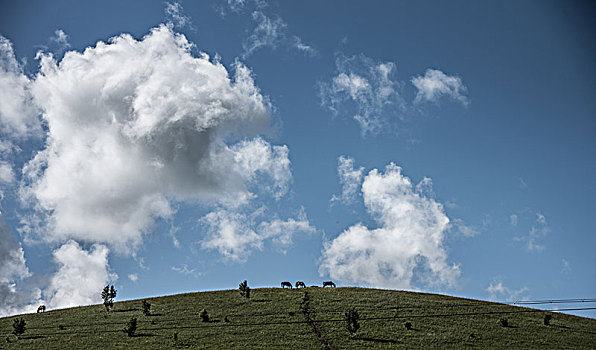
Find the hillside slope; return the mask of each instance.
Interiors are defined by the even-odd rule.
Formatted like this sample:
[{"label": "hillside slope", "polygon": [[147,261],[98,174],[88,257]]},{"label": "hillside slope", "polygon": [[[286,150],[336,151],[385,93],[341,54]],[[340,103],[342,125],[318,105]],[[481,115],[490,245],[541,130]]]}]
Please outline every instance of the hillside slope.
[{"label": "hillside slope", "polygon": [[[134,348],[276,348],[325,349],[327,345],[334,349],[381,347],[386,348],[541,348],[595,349],[596,345],[596,320],[556,313],[552,313],[551,325],[546,326],[543,321],[545,312],[499,304],[432,294],[358,288],[310,288],[295,290],[275,288],[253,289],[249,301],[241,297],[237,290],[192,293],[145,299],[151,303],[151,316],[143,315],[141,300],[118,302],[109,313],[100,305],[57,310],[0,319],[0,348],[12,349],[43,348],[52,349],[77,348],[81,349]],[[360,314],[360,329],[352,339],[347,330],[343,314],[354,306]],[[12,333],[15,318],[24,318],[27,329],[18,339]],[[122,331],[132,317],[138,318],[138,328],[134,337],[130,337]],[[210,316],[210,322],[203,322],[199,314],[205,308]],[[504,328],[500,323],[500,318],[507,318],[509,326]],[[408,321],[413,326],[408,331],[404,325]],[[307,322],[308,314],[313,322]]]}]

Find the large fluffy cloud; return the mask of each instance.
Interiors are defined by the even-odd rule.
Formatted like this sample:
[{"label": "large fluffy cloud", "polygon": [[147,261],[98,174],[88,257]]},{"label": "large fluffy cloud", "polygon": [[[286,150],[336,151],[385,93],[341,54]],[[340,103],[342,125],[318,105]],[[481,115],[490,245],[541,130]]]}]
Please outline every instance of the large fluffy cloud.
[{"label": "large fluffy cloud", "polygon": [[385,168],[384,173],[374,169],[364,178],[361,189],[367,210],[377,223],[379,228],[369,228],[360,223],[353,225],[325,245],[322,255],[320,273],[327,274],[334,279],[371,286],[395,288],[408,288],[417,283],[436,286],[453,286],[460,273],[458,265],[447,263],[448,257],[443,244],[445,233],[449,226],[449,221],[441,204],[417,191],[409,178],[403,175],[400,167],[392,163]]},{"label": "large fluffy cloud", "polygon": [[274,196],[278,197],[286,193],[291,176],[287,148],[283,146],[273,146],[257,136],[269,126],[269,104],[255,85],[247,68],[238,62],[235,67],[235,75],[232,79],[223,65],[204,54],[194,57],[191,52],[192,44],[182,35],[173,33],[170,27],[162,25],[154,29],[140,41],[125,34],[112,38],[108,43],[100,42],[81,53],[70,51],[59,63],[50,55],[42,56],[40,72],[32,83],[31,90],[48,126],[46,146],[25,167],[26,180],[21,189],[22,199],[35,204],[47,224],[45,239],[57,241],[72,239],[109,244],[123,252],[137,245],[156,219],[173,215],[171,200],[194,200],[231,206],[245,203],[255,196],[251,189],[259,179],[266,178]]},{"label": "large fluffy cloud", "polygon": [[31,95],[29,89],[30,79],[24,75],[22,65],[16,60],[11,42],[0,34],[0,136],[9,137],[24,137],[39,133],[41,129],[36,108],[31,102]]},{"label": "large fluffy cloud", "polygon": [[101,302],[101,297],[100,292],[106,284],[117,277],[109,271],[108,264],[108,248],[100,244],[93,245],[89,251],[84,250],[74,241],[69,241],[53,252],[54,261],[58,264],[59,268],[57,272],[52,276],[49,286],[44,292],[47,300],[47,306],[51,308],[60,308],[83,305],[87,305]]}]

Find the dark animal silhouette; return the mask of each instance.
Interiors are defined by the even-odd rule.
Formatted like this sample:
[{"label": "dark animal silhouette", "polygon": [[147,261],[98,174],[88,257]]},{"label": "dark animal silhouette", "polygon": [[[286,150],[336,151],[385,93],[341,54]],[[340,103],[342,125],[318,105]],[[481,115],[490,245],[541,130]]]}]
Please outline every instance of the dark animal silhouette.
[{"label": "dark animal silhouette", "polygon": [[290,282],[284,281],[285,282],[281,282],[281,286],[282,288],[289,287],[291,289],[293,288],[291,283]]},{"label": "dark animal silhouette", "polygon": [[301,287],[299,286],[306,287],[304,282],[300,281],[297,281],[295,285],[296,289],[297,288]]},{"label": "dark animal silhouette", "polygon": [[42,305],[38,307],[37,312],[37,313],[41,312],[45,312],[46,308],[46,306],[44,305]]},{"label": "dark animal silhouette", "polygon": [[336,287],[335,283],[331,281],[324,281],[323,283],[323,287],[329,286],[330,287]]}]

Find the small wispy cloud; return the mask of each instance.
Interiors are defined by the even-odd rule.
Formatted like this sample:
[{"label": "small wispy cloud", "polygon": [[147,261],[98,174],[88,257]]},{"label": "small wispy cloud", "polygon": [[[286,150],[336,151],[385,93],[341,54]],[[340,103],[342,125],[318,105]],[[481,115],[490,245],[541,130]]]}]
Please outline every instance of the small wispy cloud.
[{"label": "small wispy cloud", "polygon": [[55,30],[55,31],[53,36],[49,38],[49,49],[56,54],[60,55],[61,54],[71,47],[71,45],[69,42],[69,36],[61,29]]},{"label": "small wispy cloud", "polygon": [[252,19],[255,25],[251,35],[244,40],[242,45],[243,49],[242,57],[244,60],[260,49],[267,47],[274,50],[279,46],[283,46],[298,50],[310,56],[314,56],[317,52],[312,46],[305,44],[301,38],[296,35],[288,36],[287,31],[287,24],[279,15],[268,16],[263,12],[258,10],[252,12]]},{"label": "small wispy cloud", "polygon": [[456,76],[449,76],[440,70],[434,69],[427,69],[424,76],[416,76],[411,79],[412,83],[418,90],[414,103],[429,102],[437,102],[441,97],[446,96],[458,101],[464,106],[468,106],[469,100],[466,95],[467,89],[460,78]]},{"label": "small wispy cloud", "polygon": [[138,275],[136,274],[129,274],[128,276],[129,280],[131,280],[133,282],[137,282],[138,280]]},{"label": "small wispy cloud", "polygon": [[333,195],[331,199],[331,205],[335,202],[340,202],[347,205],[355,202],[362,180],[364,169],[364,167],[354,168],[354,159],[350,157],[341,155],[338,159],[338,170],[337,170],[340,183],[342,187],[342,193],[339,195]]},{"label": "small wispy cloud", "polygon": [[541,241],[550,231],[546,216],[540,212],[527,209],[525,209],[518,213],[510,215],[510,223],[512,227],[517,228],[517,230],[527,230],[525,234],[515,236],[514,240],[518,242],[523,242],[527,251],[536,252],[544,250],[545,246]]},{"label": "small wispy cloud", "polygon": [[184,28],[188,28],[189,30],[196,31],[196,29],[192,23],[191,18],[185,14],[181,2],[175,1],[171,2],[166,2],[164,11],[166,15],[166,19],[169,26],[180,29]]},{"label": "small wispy cloud", "polygon": [[562,263],[560,273],[565,275],[570,273],[572,271],[570,263],[565,259],[562,259]]},{"label": "small wispy cloud", "polygon": [[464,237],[472,237],[477,235],[478,234],[478,230],[472,226],[466,224],[463,220],[458,218],[454,218],[451,223],[453,228],[457,234],[458,233]]},{"label": "small wispy cloud", "polygon": [[258,9],[262,9],[268,6],[267,2],[264,0],[224,0],[223,2],[215,5],[214,7],[216,11],[221,15],[219,16],[225,17],[228,13],[230,11],[238,14],[244,12],[249,8]]},{"label": "small wispy cloud", "polygon": [[196,270],[197,269],[190,269],[187,264],[183,264],[183,265],[179,267],[177,266],[172,266],[171,268],[172,270],[181,274],[194,277],[198,277],[202,275],[202,273],[201,272]]},{"label": "small wispy cloud", "polygon": [[398,92],[401,84],[392,77],[396,71],[396,64],[392,62],[377,62],[362,54],[357,56],[347,57],[340,54],[336,60],[336,74],[330,82],[319,82],[319,94],[322,106],[327,108],[336,115],[348,107],[347,103],[352,103],[355,107],[351,116],[359,124],[362,136],[375,135],[387,129],[389,115],[394,114],[406,105]]},{"label": "small wispy cloud", "polygon": [[515,214],[511,214],[510,217],[510,224],[515,227],[516,225],[517,227],[518,221],[518,216]]},{"label": "small wispy cloud", "polygon": [[251,55],[256,51],[264,47],[270,47],[275,49],[283,36],[285,36],[284,32],[287,26],[287,24],[279,17],[273,18],[273,19],[267,16],[261,11],[254,11],[252,14],[252,18],[256,25],[252,33],[243,43],[243,52],[242,57],[246,58]]},{"label": "small wispy cloud", "polygon": [[544,215],[540,213],[536,213],[536,221],[532,226],[529,232],[527,244],[527,250],[532,251],[540,251],[544,249],[544,245],[538,243],[538,240],[549,232],[549,228]]},{"label": "small wispy cloud", "polygon": [[293,43],[293,47],[311,56],[315,56],[319,52],[315,49],[311,46],[304,43],[300,37],[294,35],[292,38]]},{"label": "small wispy cloud", "polygon": [[517,290],[506,287],[501,280],[495,279],[489,285],[486,290],[489,294],[489,298],[493,300],[500,301],[505,301],[509,302],[523,300],[528,298],[525,294],[529,292],[529,288],[525,287],[525,286]]}]

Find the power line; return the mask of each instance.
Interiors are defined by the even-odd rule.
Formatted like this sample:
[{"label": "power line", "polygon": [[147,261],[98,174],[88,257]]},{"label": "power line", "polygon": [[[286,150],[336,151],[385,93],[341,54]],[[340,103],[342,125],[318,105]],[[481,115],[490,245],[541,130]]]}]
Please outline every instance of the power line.
[{"label": "power line", "polygon": [[509,304],[512,305],[528,305],[547,304],[566,303],[564,304],[571,303],[592,303],[596,302],[596,299],[554,299],[550,300],[526,300],[516,301],[512,303]]}]

